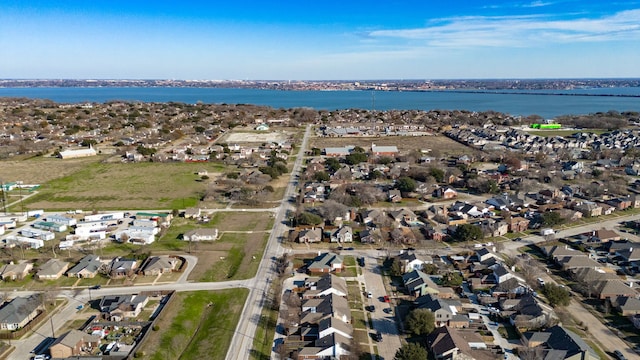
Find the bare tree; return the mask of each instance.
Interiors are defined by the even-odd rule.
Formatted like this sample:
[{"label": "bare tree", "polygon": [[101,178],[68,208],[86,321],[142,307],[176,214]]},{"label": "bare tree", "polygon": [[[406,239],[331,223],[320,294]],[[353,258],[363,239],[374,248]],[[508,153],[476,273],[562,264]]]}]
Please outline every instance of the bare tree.
[{"label": "bare tree", "polygon": [[518,348],[518,355],[520,359],[525,360],[535,360],[542,359],[544,356],[544,351],[542,347],[540,346],[535,346],[537,347],[528,348],[522,347]]}]

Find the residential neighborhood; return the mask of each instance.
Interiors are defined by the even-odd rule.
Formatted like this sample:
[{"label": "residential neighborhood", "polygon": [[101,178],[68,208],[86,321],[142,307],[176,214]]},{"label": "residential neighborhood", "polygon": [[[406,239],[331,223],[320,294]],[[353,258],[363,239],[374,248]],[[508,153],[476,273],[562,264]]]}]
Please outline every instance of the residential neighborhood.
[{"label": "residential neighborhood", "polygon": [[[4,105],[1,112],[29,131],[18,132],[8,125],[0,130],[4,157],[78,166],[78,171],[40,183],[3,176],[0,223],[1,339],[0,357],[12,359],[25,349],[35,355],[56,358],[153,358],[155,344],[181,340],[163,351],[183,351],[192,338],[202,347],[200,325],[213,332],[212,317],[235,316],[224,344],[239,351],[228,354],[230,359],[251,358],[250,353],[278,359],[389,359],[416,345],[433,359],[593,359],[617,357],[617,350],[629,359],[640,355],[640,195],[637,129],[628,126],[595,128],[581,127],[598,115],[546,120],[486,112],[434,111],[278,110],[253,105],[155,104],[116,102],[79,105],[11,101]],[[163,172],[143,172],[161,167],[178,169],[164,180],[179,184],[156,191],[158,207],[116,206]],[[109,176],[117,170],[125,174],[117,196],[96,187],[79,194],[73,192],[89,176]],[[184,335],[172,333],[172,326],[189,310],[188,301],[197,301],[198,314],[191,314]],[[632,123],[634,114],[602,114],[605,124]],[[537,123],[561,124],[567,128],[546,132],[530,125]],[[215,295],[234,290],[246,297],[223,300]],[[52,186],[68,187],[69,195],[47,193]],[[198,190],[175,198],[172,192],[192,186]],[[48,334],[37,340],[38,330]],[[252,342],[255,333],[263,343]],[[113,126],[115,119],[128,120]]]}]

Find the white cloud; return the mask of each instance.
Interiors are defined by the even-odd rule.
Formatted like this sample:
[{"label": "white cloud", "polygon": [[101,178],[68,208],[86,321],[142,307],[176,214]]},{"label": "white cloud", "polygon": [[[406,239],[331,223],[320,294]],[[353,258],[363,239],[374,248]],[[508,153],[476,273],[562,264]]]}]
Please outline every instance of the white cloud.
[{"label": "white cloud", "polygon": [[368,37],[380,39],[384,38],[413,44],[417,41],[426,46],[449,47],[523,47],[538,46],[551,43],[584,42],[597,42],[621,40],[640,40],[640,9],[621,11],[613,15],[597,18],[587,18],[559,19],[555,16],[549,15],[501,16],[472,16],[434,19],[424,28],[370,31]]}]

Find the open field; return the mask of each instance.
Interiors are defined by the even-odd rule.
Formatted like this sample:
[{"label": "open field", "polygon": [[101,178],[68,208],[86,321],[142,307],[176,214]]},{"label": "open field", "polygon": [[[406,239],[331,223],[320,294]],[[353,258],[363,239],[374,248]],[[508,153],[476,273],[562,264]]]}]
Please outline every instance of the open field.
[{"label": "open field", "polygon": [[[127,163],[109,164],[92,162],[87,163],[70,173],[58,172],[61,176],[43,184],[38,194],[24,201],[24,205],[30,209],[64,210],[69,209],[105,210],[110,209],[155,209],[182,208],[196,205],[207,185],[207,181],[201,181],[196,172],[202,169],[212,172],[219,172],[223,169],[222,165],[205,163]],[[45,172],[49,169],[44,167],[39,170]]]},{"label": "open field", "polygon": [[146,354],[140,358],[157,360],[172,359],[224,359],[248,293],[248,289],[232,289],[221,291],[182,293],[174,294],[175,297],[162,312],[158,322],[159,330],[151,333],[140,348]]},{"label": "open field", "polygon": [[230,144],[237,143],[274,143],[272,142],[280,143],[285,141],[291,134],[287,132],[266,132],[262,131],[244,132],[246,131],[241,132],[233,132],[224,136],[220,140],[220,142],[225,142]]},{"label": "open field", "polygon": [[433,151],[438,151],[443,155],[469,153],[470,148],[463,145],[444,136],[439,136],[408,137],[395,136],[381,137],[353,137],[335,138],[315,137],[310,140],[310,147],[316,147],[321,149],[327,147],[336,147],[350,145],[359,146],[365,149],[370,149],[372,142],[379,146],[397,146],[400,152],[407,152],[413,150],[425,150],[430,149]]},{"label": "open field", "polygon": [[82,169],[97,163],[105,158],[102,156],[90,157],[64,160],[50,157],[37,157],[25,160],[16,161],[12,160],[1,161],[2,173],[1,179],[5,182],[23,181],[24,184],[43,184],[52,180],[65,176],[70,175]]}]

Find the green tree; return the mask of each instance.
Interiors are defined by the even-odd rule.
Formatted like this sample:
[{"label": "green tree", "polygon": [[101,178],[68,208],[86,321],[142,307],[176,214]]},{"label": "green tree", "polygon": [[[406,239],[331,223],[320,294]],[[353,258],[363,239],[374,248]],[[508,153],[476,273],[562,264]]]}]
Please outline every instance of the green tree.
[{"label": "green tree", "polygon": [[313,179],[317,181],[328,181],[330,180],[330,176],[324,171],[318,171],[313,175]]},{"label": "green tree", "polygon": [[369,179],[372,180],[381,179],[385,177],[385,176],[381,171],[377,170],[373,170],[373,171],[369,173]]},{"label": "green tree", "polygon": [[406,329],[411,333],[418,336],[427,335],[433,331],[435,327],[435,318],[433,313],[428,309],[417,308],[411,311],[408,315],[405,321]]},{"label": "green tree", "polygon": [[463,224],[458,226],[452,236],[453,240],[458,241],[465,241],[478,240],[483,239],[484,235],[481,228],[475,225],[469,224]]},{"label": "green tree", "polygon": [[393,162],[393,159],[389,157],[383,157],[385,156],[381,157],[377,160],[377,162],[378,164],[387,165]]},{"label": "green tree", "polygon": [[394,258],[391,265],[390,270],[390,274],[393,276],[401,276],[403,273],[402,269],[402,265],[401,260],[397,259],[399,258]]},{"label": "green tree", "polygon": [[445,174],[445,172],[441,169],[433,167],[432,166],[429,170],[429,175],[433,177],[438,183],[443,182]]},{"label": "green tree", "polygon": [[339,161],[335,158],[328,158],[325,160],[325,164],[330,172],[330,173],[334,173],[341,168]]},{"label": "green tree", "polygon": [[320,148],[314,147],[310,150],[312,156],[320,156],[322,152]]},{"label": "green tree", "polygon": [[463,278],[461,274],[457,272],[449,272],[442,277],[442,285],[444,286],[448,286],[452,287],[459,286],[463,283]]},{"label": "green tree", "polygon": [[399,178],[396,184],[396,188],[402,192],[411,192],[415,190],[417,185],[416,184],[415,180],[405,176]]},{"label": "green tree", "polygon": [[365,153],[366,151],[365,149],[359,146],[356,146],[355,148],[354,146],[353,153]]},{"label": "green tree", "polygon": [[300,214],[297,219],[299,225],[318,225],[322,223],[323,219],[319,216],[306,211]]},{"label": "green tree", "polygon": [[355,165],[363,162],[367,162],[368,161],[368,157],[365,153],[357,152],[353,152],[345,157],[345,162],[350,165]]},{"label": "green tree", "polygon": [[570,299],[570,295],[569,291],[565,288],[551,283],[548,283],[543,286],[542,292],[552,306],[556,307],[557,306],[565,306],[569,305]]},{"label": "green tree", "polygon": [[551,212],[546,212],[542,213],[541,218],[543,226],[554,226],[562,223],[564,220],[558,212],[553,212],[549,211]]},{"label": "green tree", "polygon": [[406,343],[395,353],[394,360],[426,360],[428,356],[427,350],[420,345],[416,343]]}]

